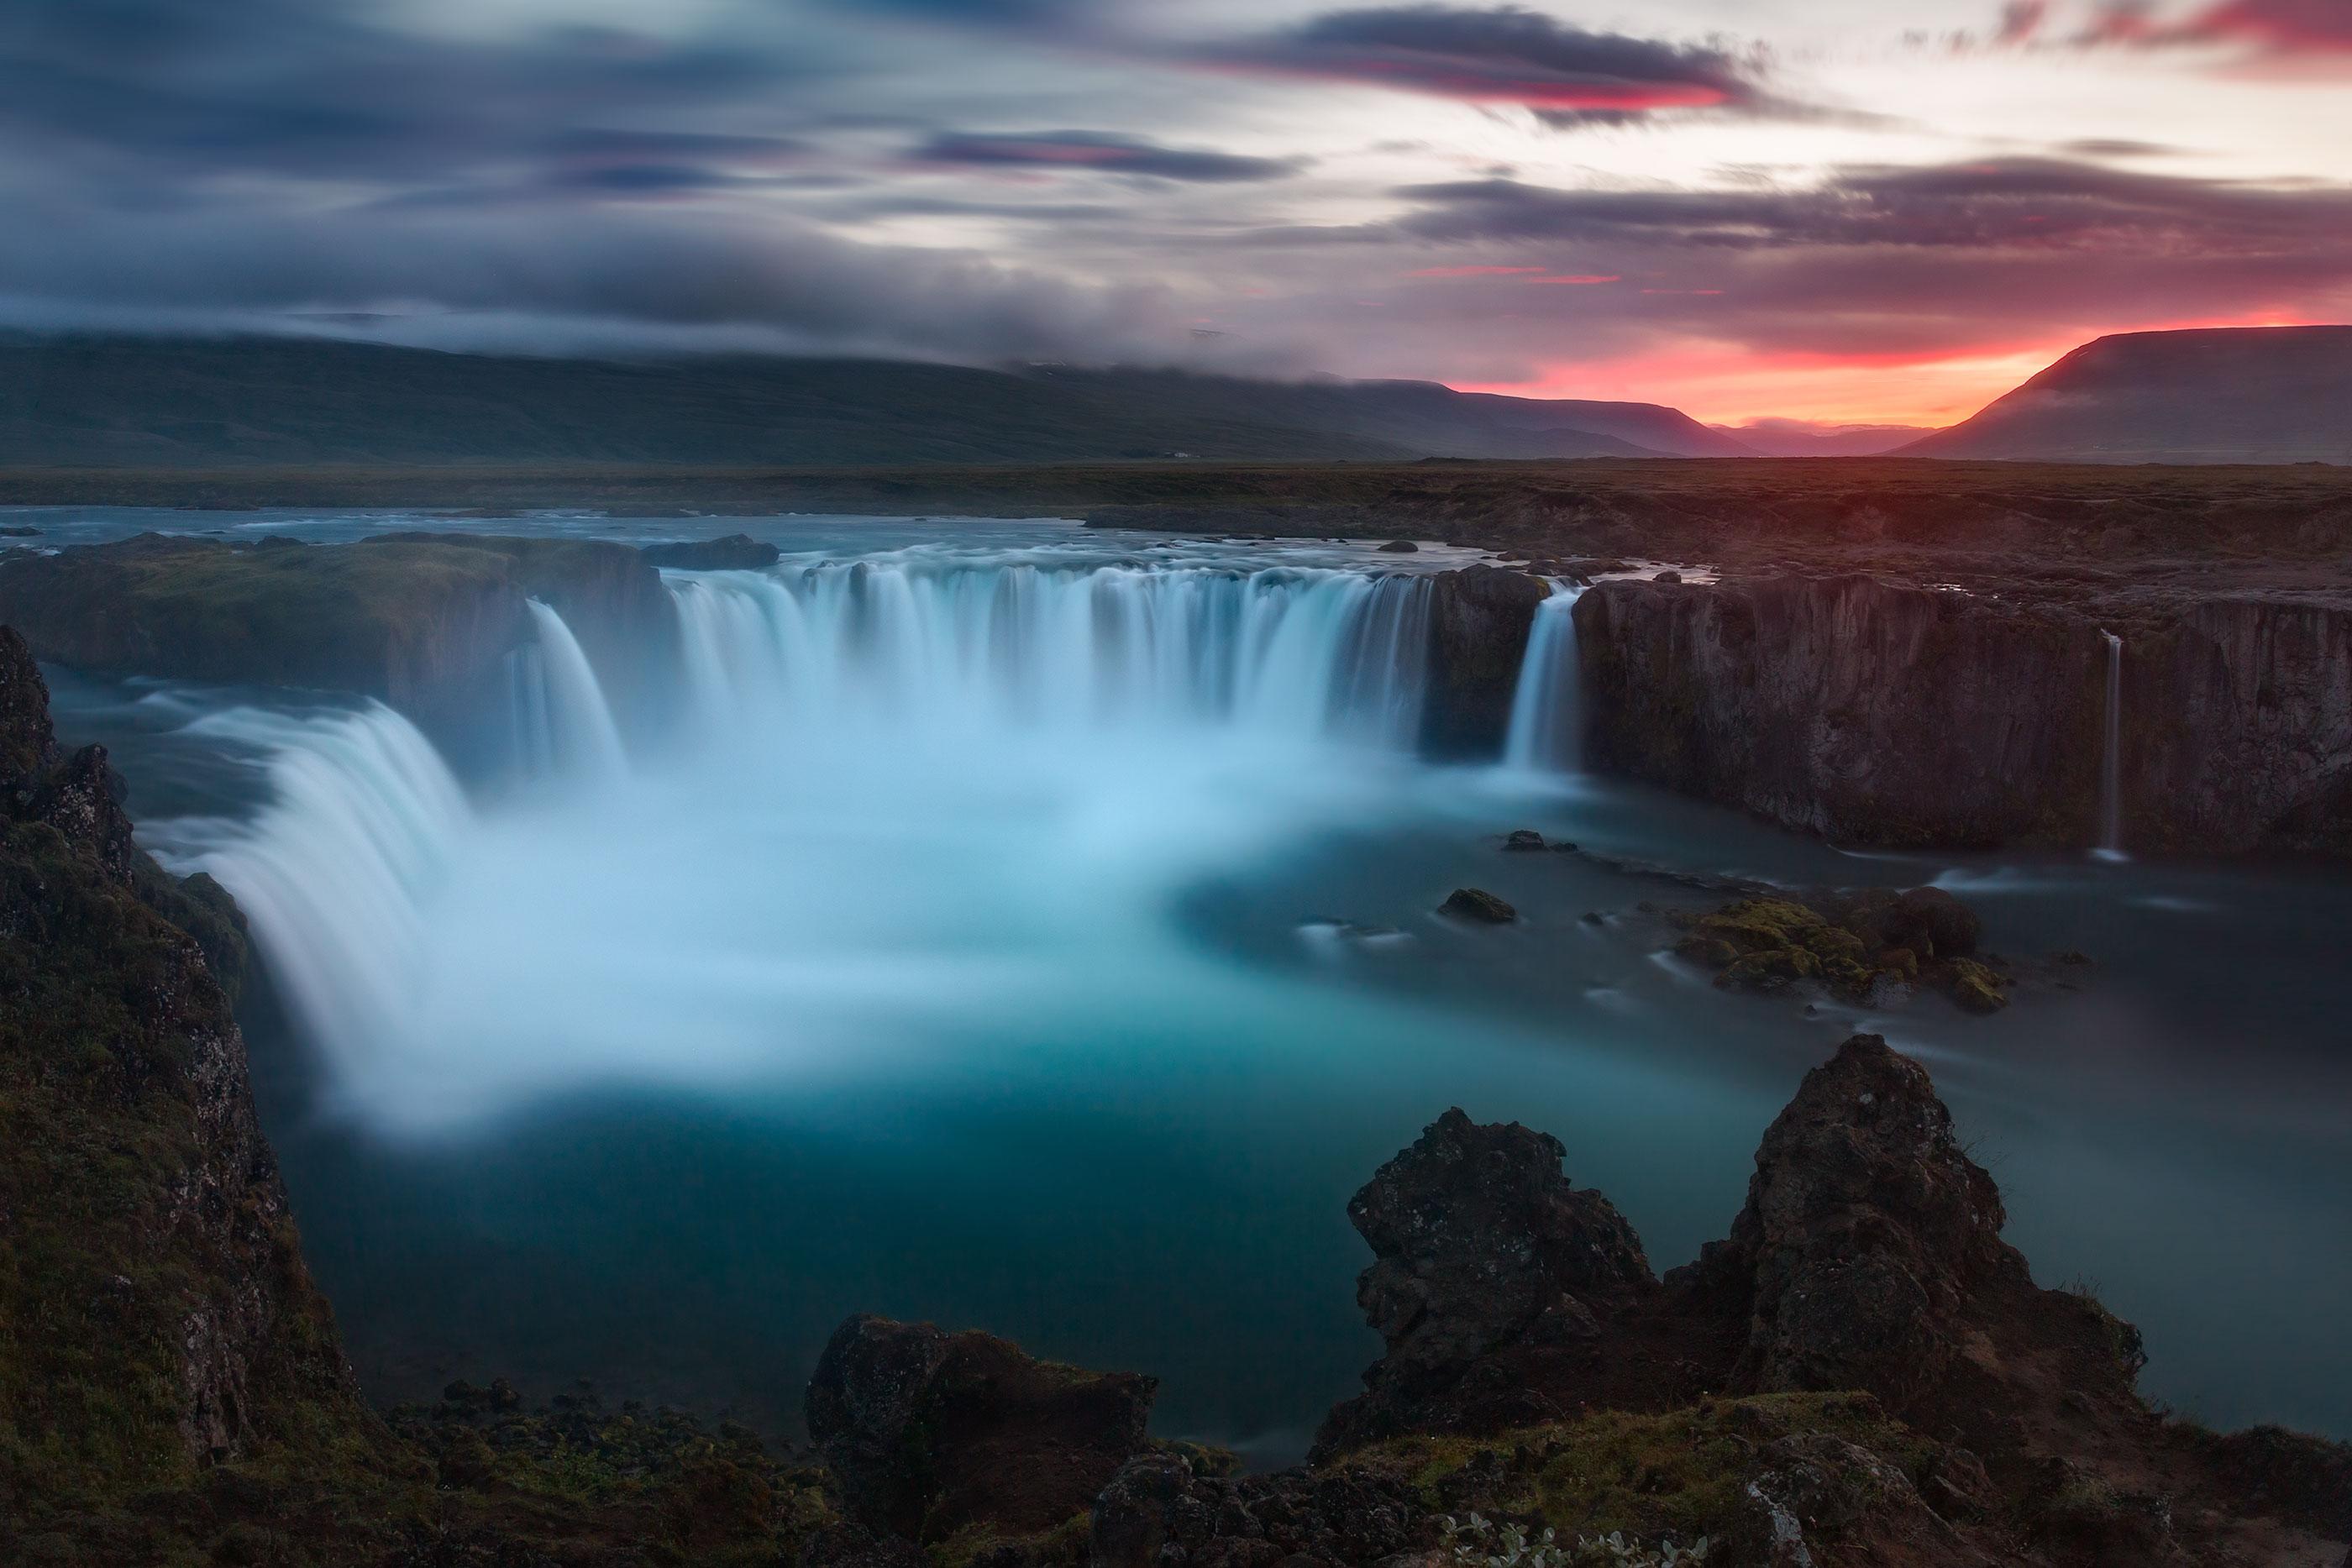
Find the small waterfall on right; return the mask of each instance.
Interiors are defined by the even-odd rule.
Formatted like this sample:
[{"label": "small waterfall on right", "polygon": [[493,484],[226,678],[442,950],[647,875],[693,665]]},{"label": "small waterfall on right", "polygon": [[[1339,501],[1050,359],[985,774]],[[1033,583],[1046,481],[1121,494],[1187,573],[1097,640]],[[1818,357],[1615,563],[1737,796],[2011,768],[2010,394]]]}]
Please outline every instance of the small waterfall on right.
[{"label": "small waterfall on right", "polygon": [[2101,779],[2102,796],[2101,837],[2096,852],[2103,858],[2122,859],[2121,767],[2122,638],[2115,633],[2102,631],[2107,646],[2104,740]]},{"label": "small waterfall on right", "polygon": [[1572,609],[1582,592],[1579,587],[1554,581],[1552,595],[1537,607],[1515,690],[1505,749],[1505,765],[1517,771],[1573,773],[1580,770],[1582,719],[1580,657]]}]

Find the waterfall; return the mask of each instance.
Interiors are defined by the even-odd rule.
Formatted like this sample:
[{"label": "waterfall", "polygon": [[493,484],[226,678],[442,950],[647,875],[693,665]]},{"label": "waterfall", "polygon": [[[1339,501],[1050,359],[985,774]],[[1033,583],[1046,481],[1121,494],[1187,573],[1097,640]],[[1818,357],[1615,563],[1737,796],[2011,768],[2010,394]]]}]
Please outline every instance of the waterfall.
[{"label": "waterfall", "polygon": [[2104,740],[2102,764],[2102,815],[2099,853],[2111,858],[2122,858],[2121,766],[2121,726],[2123,641],[2118,635],[2102,631],[2107,647]]},{"label": "waterfall", "polygon": [[1520,771],[1572,773],[1580,769],[1582,718],[1580,660],[1573,610],[1582,590],[1555,581],[1551,596],[1537,607],[1515,690],[1506,745],[1506,766]]},{"label": "waterfall", "polygon": [[249,825],[213,823],[212,841],[194,841],[194,863],[226,886],[250,924],[293,1009],[313,1037],[352,1062],[363,1061],[386,1021],[402,1016],[425,979],[426,902],[459,856],[475,817],[457,780],[426,737],[404,717],[379,704],[353,713],[296,719],[244,707],[198,719],[190,730],[266,750],[269,801]]},{"label": "waterfall", "polygon": [[1300,569],[1059,569],[1024,564],[941,566],[874,560],[766,572],[671,573],[670,585],[679,613],[688,707],[705,727],[778,720],[835,732],[918,724],[942,729],[989,727],[1096,731],[1216,725],[1288,740],[1348,739],[1403,750],[1417,735],[1423,697],[1430,586],[1427,578]]},{"label": "waterfall", "polygon": [[886,1051],[922,1051],[972,1015],[1043,1017],[1077,989],[1123,1009],[1196,960],[1181,913],[1205,878],[1265,863],[1316,831],[1378,831],[1393,819],[1421,721],[1431,589],[1427,577],[1289,566],[1259,570],[898,555],[765,570],[666,573],[679,630],[667,727],[627,759],[580,643],[544,604],[494,718],[512,715],[516,755],[548,766],[466,795],[425,736],[390,708],[287,719],[241,711],[215,719],[267,758],[269,801],[252,821],[175,824],[175,838],[239,900],[340,1103],[389,1129],[427,1129],[601,1080],[731,1082],[746,1076],[832,1072]]},{"label": "waterfall", "polygon": [[593,777],[609,777],[626,771],[626,758],[617,727],[595,673],[575,636],[554,609],[534,598],[528,602],[538,632],[545,704],[546,729],[560,768]]}]

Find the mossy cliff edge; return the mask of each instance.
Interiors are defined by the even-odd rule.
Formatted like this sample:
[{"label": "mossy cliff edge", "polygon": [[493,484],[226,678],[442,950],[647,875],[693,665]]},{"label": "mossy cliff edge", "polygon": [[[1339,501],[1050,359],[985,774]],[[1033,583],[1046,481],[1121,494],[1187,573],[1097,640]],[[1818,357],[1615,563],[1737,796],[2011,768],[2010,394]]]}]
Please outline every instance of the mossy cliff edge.
[{"label": "mossy cliff edge", "polygon": [[254,1106],[229,990],[245,962],[235,908],[205,880],[173,881],[135,849],[103,751],[56,747],[40,676],[22,639],[0,630],[0,1563],[382,1564],[385,1568],[521,1568],[651,1563],[935,1568],[1243,1568],[1368,1563],[1446,1568],[1554,1531],[1558,1561],[1655,1563],[1706,1542],[1709,1568],[2082,1564],[2337,1568],[2352,1538],[2352,1449],[2268,1428],[2223,1437],[2160,1417],[2133,1390],[2138,1336],[2087,1297],[2040,1289],[2001,1237],[2000,1194],[1961,1148],[1922,1068],[1865,1036],[1815,1070],[1764,1138],[1748,1198],[1725,1239],[1662,1278],[1605,1196],[1570,1185],[1556,1139],[1449,1112],[1371,1178],[1349,1210],[1374,1256],[1357,1294],[1386,1353],[1320,1429],[1312,1467],[1245,1478],[1219,1452],[1148,1434],[1151,1378],[1042,1364],[999,1339],[856,1317],[834,1336],[809,1388],[810,1455],[773,1451],[743,1429],[573,1396],[535,1412],[507,1385],[454,1385],[434,1407],[376,1413],[356,1385],[301,1251]]}]

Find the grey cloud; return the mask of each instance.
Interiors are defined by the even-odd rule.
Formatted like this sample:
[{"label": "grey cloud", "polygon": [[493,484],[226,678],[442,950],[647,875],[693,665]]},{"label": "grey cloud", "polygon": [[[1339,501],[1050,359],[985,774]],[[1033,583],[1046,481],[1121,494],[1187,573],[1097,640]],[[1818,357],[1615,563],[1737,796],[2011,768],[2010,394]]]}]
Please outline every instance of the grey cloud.
[{"label": "grey cloud", "polygon": [[1219,183],[1265,181],[1291,175],[1301,167],[1297,160],[1243,156],[1209,150],[1167,147],[1141,138],[1100,131],[1052,131],[1024,133],[940,133],[912,154],[920,162],[1091,172],[1185,182]]},{"label": "grey cloud", "polygon": [[1338,11],[1286,30],[1234,41],[1203,51],[1204,60],[1229,68],[1387,87],[1471,101],[1520,104],[1555,123],[1620,122],[1672,109],[1761,109],[1772,101],[1756,78],[1756,66],[1718,43],[1680,44],[1583,30],[1517,6],[1478,8],[1425,5]]}]

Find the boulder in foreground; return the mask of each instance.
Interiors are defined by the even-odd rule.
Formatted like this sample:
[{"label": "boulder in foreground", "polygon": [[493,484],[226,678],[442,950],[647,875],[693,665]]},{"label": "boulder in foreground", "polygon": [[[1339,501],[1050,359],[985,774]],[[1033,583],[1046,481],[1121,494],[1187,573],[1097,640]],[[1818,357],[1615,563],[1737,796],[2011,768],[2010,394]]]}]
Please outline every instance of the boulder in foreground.
[{"label": "boulder in foreground", "polygon": [[1130,1374],[1099,1374],[1033,1359],[1007,1341],[976,1332],[948,1333],[928,1323],[906,1323],[861,1313],[840,1325],[820,1358],[806,1396],[806,1423],[853,1520],[869,1529],[929,1543],[939,1543],[976,1524],[1013,1535],[1049,1531],[1087,1512],[1120,1467],[1146,1448],[1145,1427],[1157,1380]]}]

